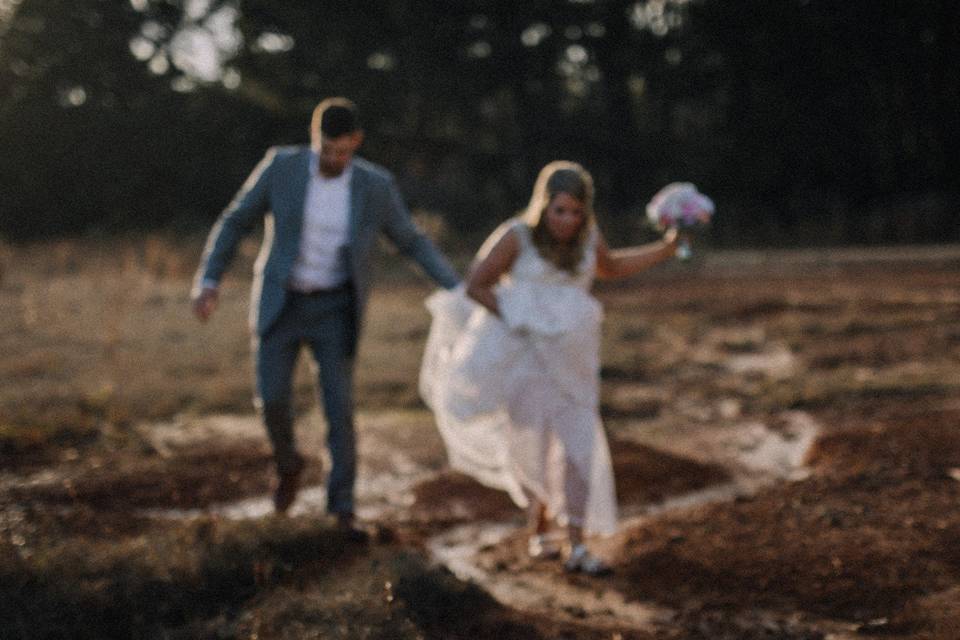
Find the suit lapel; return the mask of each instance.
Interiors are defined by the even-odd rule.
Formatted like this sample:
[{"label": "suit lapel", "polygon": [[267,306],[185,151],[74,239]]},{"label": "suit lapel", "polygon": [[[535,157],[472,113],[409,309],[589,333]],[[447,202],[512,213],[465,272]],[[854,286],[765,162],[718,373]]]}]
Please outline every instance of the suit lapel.
[{"label": "suit lapel", "polygon": [[362,214],[367,193],[366,177],[365,174],[355,161],[352,170],[350,186],[349,223],[349,241],[352,246],[357,240],[360,233],[362,222]]},{"label": "suit lapel", "polygon": [[300,231],[302,228],[306,194],[309,178],[311,158],[312,153],[309,148],[305,149],[297,160],[297,165],[295,177],[290,183],[292,208],[297,221],[297,240],[299,240]]}]

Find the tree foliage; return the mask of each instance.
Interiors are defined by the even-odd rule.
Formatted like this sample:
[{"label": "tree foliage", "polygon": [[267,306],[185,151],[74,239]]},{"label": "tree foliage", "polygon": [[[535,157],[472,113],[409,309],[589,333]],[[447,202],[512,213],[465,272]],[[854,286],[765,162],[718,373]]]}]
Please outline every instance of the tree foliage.
[{"label": "tree foliage", "polygon": [[197,229],[208,226],[268,144],[305,141],[310,111],[323,96],[344,93],[359,103],[368,135],[363,154],[394,169],[413,205],[439,212],[455,230],[485,230],[523,205],[538,168],[560,157],[581,161],[594,173],[605,223],[627,230],[650,195],[668,180],[691,180],[716,198],[720,209],[713,240],[726,245],[960,240],[958,161],[960,10],[948,0],[826,2],[821,0],[530,0],[389,0],[355,3],[319,3],[312,0],[18,0],[0,19],[0,231],[12,239],[114,229],[164,228]]}]

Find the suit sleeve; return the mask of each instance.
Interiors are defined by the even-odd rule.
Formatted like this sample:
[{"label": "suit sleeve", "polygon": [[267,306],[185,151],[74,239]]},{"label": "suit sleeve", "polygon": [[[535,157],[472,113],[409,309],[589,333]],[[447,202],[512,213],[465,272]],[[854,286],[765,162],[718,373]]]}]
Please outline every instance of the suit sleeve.
[{"label": "suit sleeve", "polygon": [[276,149],[271,148],[250,175],[231,202],[220,216],[209,234],[194,284],[194,293],[205,284],[219,283],[234,256],[241,239],[250,232],[269,208],[269,186],[271,170],[276,156]]},{"label": "suit sleeve", "polygon": [[411,218],[409,212],[395,183],[391,177],[387,185],[387,193],[389,200],[383,229],[388,238],[393,242],[400,252],[414,260],[439,285],[450,290],[460,282],[460,277],[434,244],[416,227]]}]

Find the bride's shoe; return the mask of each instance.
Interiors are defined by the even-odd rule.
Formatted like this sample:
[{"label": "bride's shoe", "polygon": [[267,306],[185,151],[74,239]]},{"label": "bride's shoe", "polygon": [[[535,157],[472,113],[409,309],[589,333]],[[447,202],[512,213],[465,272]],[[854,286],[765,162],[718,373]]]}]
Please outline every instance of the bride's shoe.
[{"label": "bride's shoe", "polygon": [[591,554],[583,544],[577,544],[572,549],[567,559],[564,563],[564,569],[568,572],[572,573],[577,572],[592,576],[602,576],[612,573],[611,567],[595,556]]}]

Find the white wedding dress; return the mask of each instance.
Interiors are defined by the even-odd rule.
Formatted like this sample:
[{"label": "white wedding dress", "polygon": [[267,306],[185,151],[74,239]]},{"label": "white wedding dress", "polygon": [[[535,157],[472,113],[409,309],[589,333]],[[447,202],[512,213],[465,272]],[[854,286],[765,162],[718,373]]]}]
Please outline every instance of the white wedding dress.
[{"label": "white wedding dress", "polygon": [[502,320],[465,296],[462,288],[434,293],[426,301],[433,318],[420,375],[420,393],[434,413],[453,468],[470,475],[487,486],[505,490],[521,508],[529,504],[524,488],[545,504],[549,515],[562,524],[573,523],[589,533],[608,534],[615,532],[617,511],[611,459],[598,411],[599,362],[601,306],[589,293],[595,271],[597,232],[592,233],[576,275],[559,269],[542,258],[532,242],[530,228],[517,218],[502,225],[499,233],[516,232],[521,248],[512,268],[495,289]]}]

